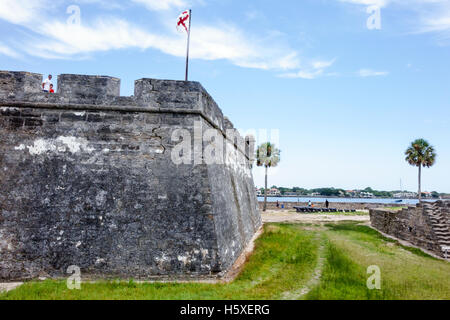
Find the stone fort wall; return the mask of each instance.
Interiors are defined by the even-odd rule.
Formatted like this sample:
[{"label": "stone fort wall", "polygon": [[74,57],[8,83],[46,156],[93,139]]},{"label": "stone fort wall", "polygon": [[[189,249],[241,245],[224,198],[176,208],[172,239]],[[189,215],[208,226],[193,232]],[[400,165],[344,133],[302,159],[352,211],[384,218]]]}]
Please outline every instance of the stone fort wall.
[{"label": "stone fort wall", "polygon": [[[391,211],[383,209],[371,209],[370,212],[371,225],[378,230],[384,233],[409,242],[412,244],[432,252],[441,257],[446,257],[445,248],[450,247],[450,201],[438,201],[434,203],[428,203],[424,202],[414,207],[405,208],[400,211]],[[447,257],[450,257],[450,251],[448,250]]]},{"label": "stone fort wall", "polygon": [[[229,135],[233,126],[200,83],[149,79],[136,80],[134,97],[120,97],[120,79],[103,76],[59,75],[58,80],[58,93],[50,94],[41,92],[42,75],[23,72],[0,71],[0,280],[12,281],[44,277],[66,277],[67,268],[72,265],[80,266],[83,276],[94,278],[129,278],[144,279],[160,276],[200,277],[221,274],[229,269],[262,225],[251,172],[253,140]],[[172,158],[178,143],[187,137],[178,137],[178,129],[184,129],[194,137],[211,129],[224,138],[228,151],[222,155],[223,163],[214,164],[198,163],[175,164]],[[192,158],[201,160],[208,143],[193,145]]]}]

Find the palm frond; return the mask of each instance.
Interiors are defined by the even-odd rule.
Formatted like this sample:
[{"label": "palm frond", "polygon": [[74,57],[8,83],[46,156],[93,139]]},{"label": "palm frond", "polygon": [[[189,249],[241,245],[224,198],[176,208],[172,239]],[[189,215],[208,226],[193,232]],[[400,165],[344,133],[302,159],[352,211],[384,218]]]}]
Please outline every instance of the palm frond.
[{"label": "palm frond", "polygon": [[405,160],[411,165],[419,167],[419,166],[430,167],[434,165],[436,157],[436,154],[434,149],[426,140],[422,139],[414,140],[405,152],[406,157]]},{"label": "palm frond", "polygon": [[258,147],[256,152],[257,166],[274,167],[275,167],[279,164],[280,160],[280,150],[276,148],[277,147],[273,144],[269,142],[262,144]]}]

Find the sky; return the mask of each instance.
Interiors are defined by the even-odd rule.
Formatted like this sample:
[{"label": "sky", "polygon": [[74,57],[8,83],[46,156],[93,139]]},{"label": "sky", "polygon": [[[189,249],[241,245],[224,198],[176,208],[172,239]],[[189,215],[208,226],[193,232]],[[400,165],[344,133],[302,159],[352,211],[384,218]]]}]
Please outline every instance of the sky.
[{"label": "sky", "polygon": [[[26,71],[56,75],[66,73],[106,75],[122,78],[121,95],[133,95],[135,80],[145,77],[183,80],[185,69],[186,35],[176,31],[176,20],[180,13],[189,8],[193,10],[192,19],[190,80],[200,81],[225,113],[242,133],[255,131],[258,142],[273,141],[281,151],[281,164],[269,171],[269,185],[310,188],[331,187],[350,189],[363,189],[369,186],[381,190],[396,190],[400,189],[417,190],[417,169],[405,163],[404,151],[415,138],[425,138],[434,146],[438,155],[436,165],[423,171],[423,190],[450,193],[450,0],[164,0],[39,0],[0,0],[0,70]],[[255,184],[260,187],[264,184],[263,170],[254,168]]]}]

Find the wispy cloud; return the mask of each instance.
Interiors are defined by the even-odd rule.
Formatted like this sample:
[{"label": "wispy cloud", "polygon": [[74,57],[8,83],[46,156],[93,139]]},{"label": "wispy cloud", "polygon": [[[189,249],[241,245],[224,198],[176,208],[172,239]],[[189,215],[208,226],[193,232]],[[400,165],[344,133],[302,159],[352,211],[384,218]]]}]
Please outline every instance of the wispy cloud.
[{"label": "wispy cloud", "polygon": [[450,11],[449,14],[438,18],[439,19],[425,19],[422,31],[425,32],[447,31],[449,31],[450,29]]},{"label": "wispy cloud", "polygon": [[[16,0],[13,5],[23,9],[11,11],[11,6],[0,5],[0,18],[28,29],[29,36],[22,48],[27,54],[43,58],[56,59],[79,59],[100,51],[118,50],[131,48],[144,49],[155,49],[172,56],[185,57],[185,35],[178,34],[172,25],[159,25],[161,31],[151,31],[124,19],[111,16],[104,18],[100,16],[92,19],[83,18],[81,25],[69,25],[64,21],[45,14],[42,9],[50,4],[50,0],[41,0],[37,6],[34,1],[26,0]],[[300,58],[298,52],[290,47],[288,43],[283,41],[283,35],[262,37],[248,34],[232,23],[217,23],[213,25],[196,23],[195,36],[191,38],[191,57],[195,59],[212,60],[227,60],[240,67],[282,71],[298,69],[300,65]],[[166,8],[184,5],[184,0],[160,1],[151,1],[145,0],[146,5],[155,10],[162,10]],[[82,0],[83,2],[96,3],[103,0]],[[314,71],[318,71],[319,67],[314,67]]]},{"label": "wispy cloud", "polygon": [[370,69],[360,69],[357,74],[361,77],[370,77],[385,76],[389,75],[389,72],[387,71],[377,71]]},{"label": "wispy cloud", "polygon": [[[336,59],[326,61],[315,61],[311,62],[306,66],[300,69],[299,71],[280,74],[279,77],[286,78],[293,78],[310,79],[314,79],[319,77],[325,75],[325,70],[330,67],[335,63]],[[335,75],[337,74],[332,74]]]},{"label": "wispy cloud", "polygon": [[132,0],[133,2],[144,5],[147,9],[151,10],[158,11],[168,10],[174,8],[182,8],[187,9],[188,3],[187,1],[183,0]]},{"label": "wispy cloud", "polygon": [[50,3],[44,0],[40,1],[30,0],[18,0],[14,1],[0,1],[0,19],[2,19],[15,24],[24,24],[34,20],[38,16],[42,14],[42,10]]},{"label": "wispy cloud", "polygon": [[376,6],[381,7],[385,7],[389,2],[389,0],[339,0],[339,2],[349,3],[354,4],[369,6],[375,5]]},{"label": "wispy cloud", "polygon": [[420,19],[420,23],[416,29],[414,33],[432,33],[437,35],[438,42],[442,44],[442,39],[446,44],[450,43],[450,26],[450,0],[449,3],[448,8],[444,8],[438,12],[434,12],[423,15]]},{"label": "wispy cloud", "polygon": [[0,43],[0,55],[5,55],[14,58],[19,58],[20,56],[21,55],[14,50],[7,46]]},{"label": "wispy cloud", "polygon": [[[77,55],[87,54],[99,51],[106,51],[130,48],[147,49],[156,49],[173,56],[184,57],[185,53],[185,37],[174,32],[163,34],[151,33],[122,19],[110,19],[98,19],[90,25],[75,26],[60,22],[49,22],[41,24],[34,30],[43,35],[47,35],[51,40],[41,40],[33,41],[27,44],[28,53],[45,58],[70,58]],[[191,57],[195,59],[212,60],[227,60],[238,66],[267,70],[288,70],[299,67],[299,59],[295,51],[285,46],[268,46],[265,42],[254,41],[238,28],[230,25],[216,26],[198,25],[195,30],[195,36],[191,40]]]},{"label": "wispy cloud", "polygon": [[410,28],[410,33],[430,33],[437,34],[439,39],[450,39],[450,0],[336,0],[339,2],[367,6],[375,5],[381,8],[394,8],[402,12],[408,12],[410,16],[411,26],[407,26]]},{"label": "wispy cloud", "polygon": [[265,18],[265,16],[263,12],[259,10],[254,10],[254,9],[246,12],[245,15],[247,20],[252,21],[258,19]]},{"label": "wispy cloud", "polygon": [[126,2],[121,1],[117,0],[71,0],[71,4],[75,4],[77,5],[79,4],[84,5],[88,4],[89,5],[97,5],[104,9],[110,10],[123,9],[126,7]]}]

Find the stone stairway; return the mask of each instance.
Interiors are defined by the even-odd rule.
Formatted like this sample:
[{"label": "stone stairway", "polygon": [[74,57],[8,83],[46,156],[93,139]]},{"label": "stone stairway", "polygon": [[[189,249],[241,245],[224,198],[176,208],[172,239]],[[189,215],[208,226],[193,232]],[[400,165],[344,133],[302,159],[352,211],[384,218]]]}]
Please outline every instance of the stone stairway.
[{"label": "stone stairway", "polygon": [[[437,243],[443,251],[441,255],[445,257],[444,247],[450,248],[450,208],[449,203],[439,201],[434,203],[428,203],[424,204],[424,211],[428,218],[431,223],[431,227],[435,235]],[[448,250],[446,258],[450,258],[450,250]]]}]

